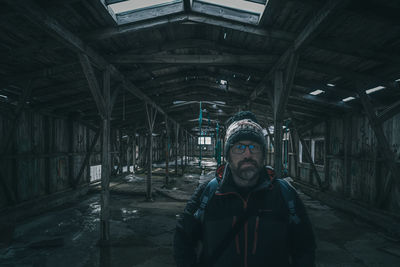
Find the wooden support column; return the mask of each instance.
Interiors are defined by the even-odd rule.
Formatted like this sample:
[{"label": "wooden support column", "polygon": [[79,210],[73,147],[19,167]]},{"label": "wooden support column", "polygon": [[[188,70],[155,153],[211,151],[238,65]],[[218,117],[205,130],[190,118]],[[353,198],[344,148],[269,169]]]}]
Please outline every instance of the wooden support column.
[{"label": "wooden support column", "polygon": [[282,136],[283,116],[278,112],[282,112],[282,110],[278,110],[279,102],[281,97],[281,93],[283,90],[283,71],[275,71],[274,90],[274,164],[275,176],[282,179]]},{"label": "wooden support column", "polygon": [[177,177],[178,173],[178,154],[179,138],[179,126],[177,123],[175,126],[175,174]]},{"label": "wooden support column", "polygon": [[331,148],[330,144],[331,138],[331,122],[330,120],[326,120],[325,123],[324,149],[325,150],[324,157],[324,171],[326,187],[328,188],[330,185],[331,184],[330,179],[330,160],[327,156],[327,155],[331,155]]},{"label": "wooden support column", "polygon": [[295,177],[299,177],[299,170],[298,166],[299,156],[299,151],[298,142],[295,142],[294,137],[294,135],[292,131],[290,131],[290,139],[293,155],[294,168],[295,172],[294,175]]},{"label": "wooden support column", "polygon": [[[43,127],[44,135],[44,149],[45,153],[50,154],[51,152],[51,145],[50,143],[52,139],[51,135],[53,124],[50,124],[50,120],[49,116],[45,116],[44,119],[44,129]],[[50,157],[45,157],[44,161],[45,185],[45,190],[46,194],[50,194],[51,193],[51,189],[50,164]]]},{"label": "wooden support column", "polygon": [[69,115],[68,120],[68,177],[69,185],[73,188],[75,188],[74,179],[74,155],[73,157],[74,151],[74,117]]},{"label": "wooden support column", "polygon": [[[91,176],[90,165],[91,167],[90,161],[91,157],[90,156],[87,162],[86,173],[86,183],[89,184],[90,182]],[[86,150],[87,154],[91,149],[90,148],[90,132],[88,128],[86,128]]]},{"label": "wooden support column", "polygon": [[189,133],[185,132],[185,165],[186,167],[188,163],[188,159],[189,155],[188,156],[189,148],[189,141],[188,134]]},{"label": "wooden support column", "polygon": [[282,130],[283,122],[283,116],[285,112],[287,103],[293,86],[293,82],[297,67],[299,55],[292,51],[288,59],[287,65],[285,70],[276,69],[274,76],[274,143],[274,165],[275,173],[276,177],[282,178],[282,140],[283,134]]},{"label": "wooden support column", "polygon": [[132,159],[133,169],[133,173],[135,173],[136,169],[136,148],[137,150],[136,141],[137,141],[136,134],[136,128],[133,133],[132,140]]},{"label": "wooden support column", "polygon": [[148,133],[148,169],[146,183],[146,200],[149,201],[153,201],[152,194],[152,168],[153,146],[153,136],[154,125],[157,113],[157,109],[153,108],[151,105],[145,104],[146,110],[147,119]]},{"label": "wooden support column", "polygon": [[[268,136],[268,137],[270,141],[270,144],[274,147],[275,147],[274,145],[273,136],[270,131],[269,128],[268,124],[266,128]],[[272,165],[272,160],[271,155],[269,155],[267,161],[269,162],[266,164],[271,165]]]},{"label": "wooden support column", "polygon": [[[365,92],[365,88],[361,89],[358,89],[358,94],[359,96],[371,126],[374,132],[377,139],[378,146],[385,161],[384,162],[388,170],[388,174],[385,179],[381,179],[383,184],[379,193],[378,202],[378,207],[383,207],[386,203],[390,195],[393,186],[399,186],[399,179],[395,180],[396,176],[398,179],[400,176],[400,172],[398,168],[395,160],[395,156],[392,150],[383,130],[382,123],[383,120],[378,120],[375,111],[374,107],[369,97]],[[364,87],[361,84],[359,87],[360,88]]]},{"label": "wooden support column", "polygon": [[109,222],[110,218],[109,199],[110,201],[109,192],[109,181],[111,173],[110,139],[111,133],[110,122],[111,124],[111,108],[110,85],[110,70],[107,66],[102,74],[103,74],[103,87],[101,91],[95,72],[87,55],[80,53],[79,57],[82,68],[89,85],[89,88],[96,104],[102,120],[102,151],[101,156],[102,160],[101,169],[101,191],[100,202],[101,206],[100,215],[100,244],[104,245],[108,245],[110,240],[110,227]]},{"label": "wooden support column", "polygon": [[351,127],[352,129],[351,118],[351,114],[346,114],[344,118],[343,125],[344,125],[343,129],[344,147],[344,177],[343,192],[346,197],[350,197],[351,195],[351,152],[352,138],[352,134]]},{"label": "wooden support column", "polygon": [[127,172],[130,173],[131,171],[131,164],[132,162],[131,157],[132,153],[131,152],[132,146],[130,144],[132,141],[132,139],[130,135],[127,135],[127,137],[125,147],[126,147],[125,152],[126,164]]},{"label": "wooden support column", "polygon": [[179,152],[180,150],[181,162],[181,167],[182,175],[183,177],[184,171],[184,142],[185,142],[184,137],[183,129],[181,129],[180,132],[180,138],[181,142]]},{"label": "wooden support column", "polygon": [[101,180],[101,201],[100,224],[100,241],[107,245],[110,240],[110,227],[109,223],[110,217],[110,211],[109,204],[110,200],[109,183],[111,172],[110,142],[110,128],[111,120],[110,97],[110,72],[108,68],[103,72],[103,90],[104,114],[103,120],[102,131],[103,135],[102,142],[102,157]]},{"label": "wooden support column", "polygon": [[167,116],[165,116],[165,121],[166,133],[165,138],[166,136],[165,145],[165,160],[166,164],[165,177],[165,184],[168,185],[169,183],[169,163],[170,137],[170,133],[169,129],[168,120]]}]

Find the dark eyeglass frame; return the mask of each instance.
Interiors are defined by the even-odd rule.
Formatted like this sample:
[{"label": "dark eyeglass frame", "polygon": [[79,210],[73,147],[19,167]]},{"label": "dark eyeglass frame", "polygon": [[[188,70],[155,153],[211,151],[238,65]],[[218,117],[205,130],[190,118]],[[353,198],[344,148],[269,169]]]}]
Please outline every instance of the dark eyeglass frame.
[{"label": "dark eyeglass frame", "polygon": [[248,149],[251,154],[256,154],[261,153],[261,146],[258,144],[247,144],[249,145],[242,144],[238,143],[240,144],[232,145],[231,146],[231,150],[233,154],[243,154],[245,151],[247,146]]}]

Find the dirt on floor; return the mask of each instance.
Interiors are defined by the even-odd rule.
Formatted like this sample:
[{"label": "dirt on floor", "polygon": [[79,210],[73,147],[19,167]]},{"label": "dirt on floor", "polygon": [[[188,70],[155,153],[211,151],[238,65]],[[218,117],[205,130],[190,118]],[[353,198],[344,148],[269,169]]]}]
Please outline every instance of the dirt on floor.
[{"label": "dirt on floor", "polygon": [[[155,165],[152,176],[153,194],[153,202],[145,201],[146,174],[142,172],[121,175],[112,179],[110,184],[111,196],[110,208],[111,212],[110,230],[111,234],[111,247],[99,247],[99,220],[100,208],[99,185],[93,185],[88,195],[74,202],[37,216],[25,220],[16,226],[12,242],[7,246],[0,247],[0,266],[5,267],[47,267],[51,266],[68,267],[73,266],[80,267],[139,266],[144,267],[175,266],[172,245],[176,219],[183,210],[185,203],[199,183],[213,179],[216,165],[212,159],[205,159],[200,168],[198,162],[190,162],[182,176],[182,170],[178,169],[178,175],[170,173],[169,184],[165,185],[164,164]],[[339,266],[371,267],[376,266],[400,267],[400,244],[398,240],[349,215],[333,209],[305,195],[300,192],[315,230],[318,247],[316,255],[318,267]]]}]

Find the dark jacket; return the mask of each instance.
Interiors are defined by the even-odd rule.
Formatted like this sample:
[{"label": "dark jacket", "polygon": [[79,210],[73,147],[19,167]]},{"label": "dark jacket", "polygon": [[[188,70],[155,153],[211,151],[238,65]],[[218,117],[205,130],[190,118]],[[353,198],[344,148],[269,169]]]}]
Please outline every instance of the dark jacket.
[{"label": "dark jacket", "polygon": [[[284,199],[278,183],[273,180],[268,184],[270,178],[266,169],[262,171],[262,174],[257,186],[247,193],[241,192],[234,184],[228,168],[217,190],[207,204],[202,222],[195,218],[194,214],[198,209],[206,183],[199,186],[187,204],[183,214],[178,221],[174,241],[174,256],[178,267],[205,266],[216,248],[229,230],[233,227],[238,219],[246,212],[251,215],[247,221],[219,257],[213,266],[241,266],[246,267],[261,266],[284,267],[288,266],[309,267],[315,266],[314,262],[315,240],[311,225],[303,204],[296,194],[296,212],[301,220],[299,224],[289,223],[289,215],[288,206]],[[196,250],[200,240],[202,244],[202,250],[198,261]]]}]

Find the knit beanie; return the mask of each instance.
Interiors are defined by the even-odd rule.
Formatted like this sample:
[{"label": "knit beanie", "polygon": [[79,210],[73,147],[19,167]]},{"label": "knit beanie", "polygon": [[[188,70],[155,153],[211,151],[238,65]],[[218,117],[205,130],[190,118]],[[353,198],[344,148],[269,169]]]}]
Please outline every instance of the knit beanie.
[{"label": "knit beanie", "polygon": [[225,150],[224,152],[227,159],[229,158],[229,150],[233,144],[239,141],[243,140],[247,140],[256,142],[262,146],[262,150],[264,155],[266,148],[266,143],[262,127],[259,124],[253,112],[247,111],[242,111],[237,113],[227,121],[226,126],[227,128],[225,136]]}]

